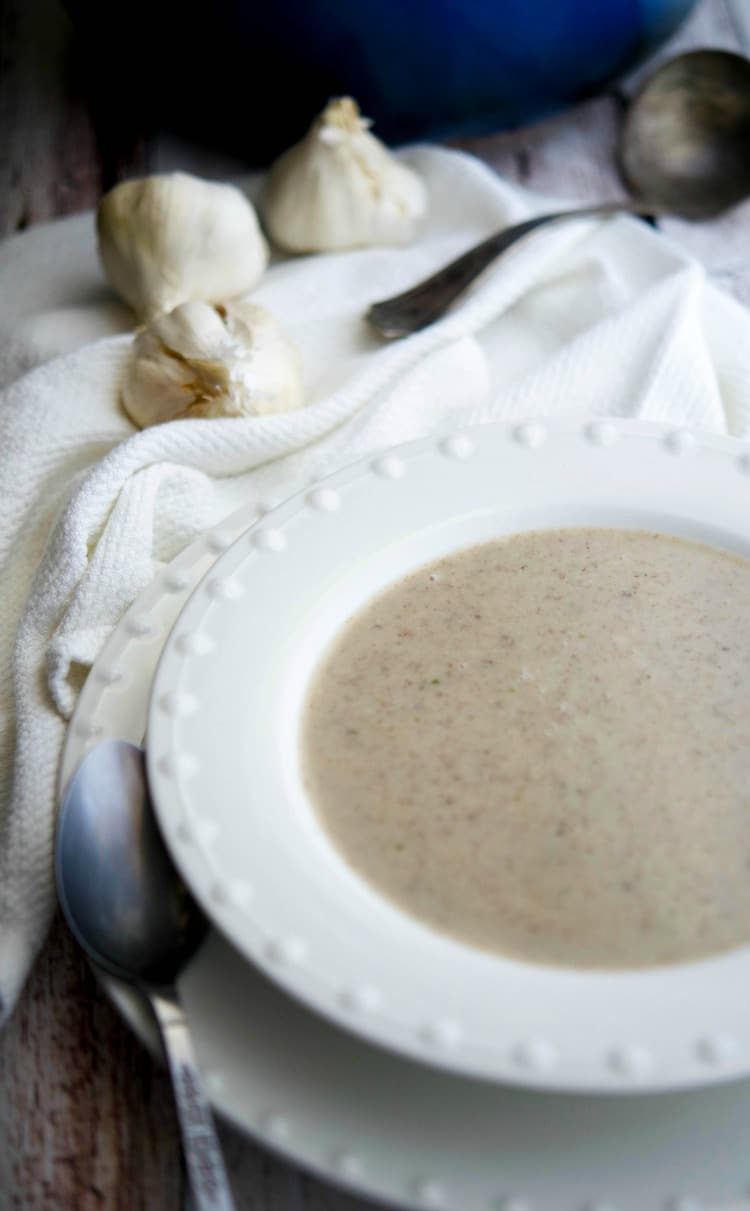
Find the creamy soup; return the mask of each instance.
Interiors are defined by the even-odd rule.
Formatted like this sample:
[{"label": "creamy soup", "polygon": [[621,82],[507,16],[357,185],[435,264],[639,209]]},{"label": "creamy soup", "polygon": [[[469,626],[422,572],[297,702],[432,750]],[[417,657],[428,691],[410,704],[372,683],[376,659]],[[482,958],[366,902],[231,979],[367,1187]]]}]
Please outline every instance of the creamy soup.
[{"label": "creamy soup", "polygon": [[655,533],[612,529],[578,528],[525,533],[460,551],[413,573],[377,596],[350,621],[325,656],[308,695],[301,732],[305,784],[327,833],[352,867],[384,895],[436,930],[481,948],[528,960],[585,967],[632,967],[691,959],[750,942],[750,562],[710,547]]}]

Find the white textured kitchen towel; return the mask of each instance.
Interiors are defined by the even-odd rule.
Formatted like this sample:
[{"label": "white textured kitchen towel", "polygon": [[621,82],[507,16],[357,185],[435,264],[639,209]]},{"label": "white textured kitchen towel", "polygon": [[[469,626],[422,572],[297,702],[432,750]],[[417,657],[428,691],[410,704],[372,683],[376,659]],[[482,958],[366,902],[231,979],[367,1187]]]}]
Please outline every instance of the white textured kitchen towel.
[{"label": "white textured kitchen towel", "polygon": [[505,184],[470,156],[424,147],[407,154],[430,188],[431,218],[419,240],[407,249],[377,249],[282,261],[271,268],[253,296],[276,313],[301,348],[309,405],[299,413],[239,420],[182,421],[136,433],[119,406],[119,387],[130,349],[132,316],[107,291],[97,264],[92,216],[81,216],[32,230],[0,246],[0,562],[0,1013],[10,1012],[50,920],[53,904],[52,849],[56,772],[65,726],[86,671],[127,605],[163,565],[197,534],[249,500],[278,497],[370,449],[477,420],[562,412],[641,416],[750,436],[750,314],[707,282],[701,267],[641,222],[628,218],[576,223],[539,233],[507,254],[448,319],[406,341],[384,346],[361,322],[368,303],[404,288],[495,228],[551,204]]}]

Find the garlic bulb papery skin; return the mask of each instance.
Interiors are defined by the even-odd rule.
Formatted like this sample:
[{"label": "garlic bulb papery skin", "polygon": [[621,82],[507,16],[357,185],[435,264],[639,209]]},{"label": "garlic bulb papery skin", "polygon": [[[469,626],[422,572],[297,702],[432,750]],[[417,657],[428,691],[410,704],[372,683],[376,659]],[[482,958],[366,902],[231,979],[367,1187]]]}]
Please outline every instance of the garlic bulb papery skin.
[{"label": "garlic bulb papery skin", "polygon": [[418,174],[400,163],[380,140],[370,133],[368,120],[362,118],[356,102],[347,96],[331,100],[302,141],[290,148],[272,165],[266,185],[262,209],[266,228],[273,241],[283,250],[300,253],[344,250],[362,246],[405,243],[412,239],[427,209],[427,191]]},{"label": "garlic bulb papery skin", "polygon": [[252,204],[237,187],[204,180],[182,172],[152,175],[123,182],[103,196],[96,215],[100,258],[107,280],[143,321],[168,312],[187,300],[213,302],[245,294],[257,284],[268,264],[269,250]]},{"label": "garlic bulb papery skin", "polygon": [[241,299],[214,305],[201,302],[184,303],[168,314],[155,319],[136,335],[122,393],[123,405],[130,418],[142,428],[176,419],[255,416],[297,409],[304,403],[298,352],[272,314],[261,306]]}]

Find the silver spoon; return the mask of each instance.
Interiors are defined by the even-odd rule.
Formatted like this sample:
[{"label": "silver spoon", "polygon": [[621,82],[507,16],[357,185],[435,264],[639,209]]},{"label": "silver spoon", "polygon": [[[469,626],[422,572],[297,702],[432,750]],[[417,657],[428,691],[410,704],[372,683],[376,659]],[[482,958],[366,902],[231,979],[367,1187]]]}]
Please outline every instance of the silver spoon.
[{"label": "silver spoon", "polygon": [[185,1158],[197,1211],[234,1211],[233,1203],[208,1100],[194,1054],[186,1019],[178,999],[174,982],[207,933],[208,923],[180,880],[157,829],[149,797],[141,748],[114,738],[100,743],[85,756],[71,781],[59,813],[55,849],[55,869],[59,900],[72,933],[93,962],[108,972],[137,985],[150,1002],[161,1031],[173,1084]]},{"label": "silver spoon", "polygon": [[544,225],[623,212],[646,216],[673,215],[695,220],[714,217],[750,194],[750,60],[731,52],[710,50],[685,53],[661,66],[646,80],[629,105],[620,135],[618,156],[621,172],[633,198],[537,216],[496,233],[408,291],[372,305],[365,317],[381,336],[391,339],[405,336],[436,322],[490,264],[514,243]]}]

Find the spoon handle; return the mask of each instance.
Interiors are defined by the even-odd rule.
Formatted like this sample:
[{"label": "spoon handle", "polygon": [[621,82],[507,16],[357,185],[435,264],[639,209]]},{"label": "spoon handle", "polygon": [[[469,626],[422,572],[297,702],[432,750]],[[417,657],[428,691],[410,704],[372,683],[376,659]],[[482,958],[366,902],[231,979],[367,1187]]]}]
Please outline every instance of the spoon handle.
[{"label": "spoon handle", "polygon": [[210,1104],[195,1057],[187,1020],[174,990],[148,990],[149,999],[160,1027],[172,1079],[182,1143],[196,1211],[236,1211],[214,1125]]},{"label": "spoon handle", "polygon": [[450,306],[491,263],[512,245],[541,226],[568,220],[605,216],[621,212],[643,215],[654,214],[654,209],[643,202],[624,199],[618,201],[565,211],[549,213],[526,220],[497,232],[469,250],[425,280],[403,293],[372,305],[366,314],[366,318],[379,334],[388,339],[403,337],[430,325],[442,316]]}]

